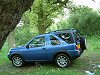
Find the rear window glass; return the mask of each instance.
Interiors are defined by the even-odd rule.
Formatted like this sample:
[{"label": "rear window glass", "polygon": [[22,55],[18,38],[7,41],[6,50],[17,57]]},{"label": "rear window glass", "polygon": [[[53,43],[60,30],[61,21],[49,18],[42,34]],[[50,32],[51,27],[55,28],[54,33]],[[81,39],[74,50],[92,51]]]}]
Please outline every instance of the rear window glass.
[{"label": "rear window glass", "polygon": [[57,36],[58,36],[67,43],[73,43],[73,39],[70,33],[60,33],[62,34],[57,34]]},{"label": "rear window glass", "polygon": [[76,41],[80,39],[80,34],[77,32],[74,33],[75,39]]}]

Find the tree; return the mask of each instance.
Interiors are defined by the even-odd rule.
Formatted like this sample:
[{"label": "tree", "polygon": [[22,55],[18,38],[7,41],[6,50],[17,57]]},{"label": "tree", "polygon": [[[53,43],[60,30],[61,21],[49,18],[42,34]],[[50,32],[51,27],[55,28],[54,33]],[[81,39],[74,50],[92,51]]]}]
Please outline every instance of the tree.
[{"label": "tree", "polygon": [[34,0],[12,0],[14,1],[10,0],[0,0],[0,51],[7,37],[11,31],[13,31],[16,26],[20,20],[22,15],[25,11],[29,9],[32,4]]},{"label": "tree", "polygon": [[[15,34],[16,45],[22,45],[29,41],[29,39],[30,39],[38,34],[42,34],[46,32],[47,28],[53,23],[53,19],[51,18],[57,17],[58,14],[62,14],[63,12],[62,13],[62,8],[60,7],[59,9],[59,5],[55,4],[53,4],[53,0],[52,0],[49,2],[46,0],[35,0],[33,5],[30,10],[26,11],[23,15],[21,19],[21,20],[23,24],[22,26],[16,28],[16,34],[15,32],[16,36]],[[42,13],[43,14],[42,16],[38,13]],[[40,5],[43,4],[42,6]]]},{"label": "tree", "polygon": [[[0,51],[7,37],[11,31],[13,31],[20,20],[22,15],[25,11],[29,9],[32,4],[34,0],[12,0],[14,1],[10,0],[0,0]],[[69,0],[62,0],[64,1],[60,0],[53,0],[54,1],[53,4],[59,3],[62,4],[66,5],[66,2]],[[51,0],[47,0],[49,3]],[[41,12],[40,10],[39,14]],[[41,20],[40,24],[42,22]]]},{"label": "tree", "polygon": [[8,46],[8,50],[13,47],[15,47],[15,32],[13,32],[15,31],[11,32],[7,38]]},{"label": "tree", "polygon": [[[37,35],[37,28],[35,27],[33,27],[33,23],[31,22],[33,18],[27,17],[29,16],[33,16],[30,14],[31,15],[24,13],[22,18],[19,24],[16,28],[15,30],[16,34],[15,32],[15,37],[16,45],[23,45],[27,43],[30,39],[33,39],[31,38]],[[28,12],[29,12],[29,11],[28,10]],[[21,24],[21,25],[20,26],[20,24]]]},{"label": "tree", "polygon": [[100,28],[99,30],[100,26],[100,19],[99,21],[100,17],[100,15],[96,12],[98,11],[93,11],[93,9],[83,6],[80,6],[75,9],[73,11],[70,15],[70,16],[68,20],[69,26],[72,27],[76,28],[81,31],[82,34],[87,35],[99,35],[100,33]]},{"label": "tree", "polygon": [[62,9],[63,11],[63,6],[65,6],[65,4],[69,1],[67,0],[63,0],[65,1],[59,0],[35,0],[34,3],[34,4],[31,9],[31,10],[30,14],[29,12],[26,12],[26,15],[29,14],[32,16],[26,16],[29,17],[33,18],[34,25],[37,27],[39,34],[41,34],[45,33],[47,28],[53,23],[53,19],[51,19],[57,17],[58,14],[62,14],[63,13]]}]

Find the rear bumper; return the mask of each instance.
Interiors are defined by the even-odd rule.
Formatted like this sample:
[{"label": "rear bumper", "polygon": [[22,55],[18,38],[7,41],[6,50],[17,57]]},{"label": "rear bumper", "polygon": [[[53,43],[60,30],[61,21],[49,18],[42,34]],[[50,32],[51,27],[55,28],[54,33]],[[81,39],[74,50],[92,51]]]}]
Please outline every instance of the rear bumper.
[{"label": "rear bumper", "polygon": [[74,59],[80,57],[82,53],[81,52],[80,50],[71,50],[67,51],[69,52],[73,60]]}]

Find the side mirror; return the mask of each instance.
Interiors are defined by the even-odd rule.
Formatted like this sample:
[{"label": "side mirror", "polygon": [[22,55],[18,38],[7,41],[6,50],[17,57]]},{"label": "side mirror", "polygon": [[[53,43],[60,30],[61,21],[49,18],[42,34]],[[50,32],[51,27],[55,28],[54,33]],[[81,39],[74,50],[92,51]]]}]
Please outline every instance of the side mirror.
[{"label": "side mirror", "polygon": [[26,45],[27,50],[29,47],[29,45]]},{"label": "side mirror", "polygon": [[33,48],[34,46],[34,44],[30,44],[25,47],[27,48]]}]

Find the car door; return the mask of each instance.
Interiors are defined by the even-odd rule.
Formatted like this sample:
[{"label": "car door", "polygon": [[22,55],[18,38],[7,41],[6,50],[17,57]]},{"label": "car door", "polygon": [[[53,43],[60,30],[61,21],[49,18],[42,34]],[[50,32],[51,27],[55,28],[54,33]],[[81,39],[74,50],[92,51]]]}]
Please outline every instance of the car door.
[{"label": "car door", "polygon": [[[29,47],[27,51],[29,55],[29,59],[32,61],[46,61],[46,41],[45,36],[41,36],[41,37],[34,38],[28,45],[29,45]],[[27,53],[26,52],[26,54],[27,54]]]},{"label": "car door", "polygon": [[51,36],[48,36],[48,40],[49,40],[47,47],[47,55],[48,61],[52,61],[55,53],[60,52],[58,51],[62,50],[62,45],[60,39],[53,35],[49,35]]}]

